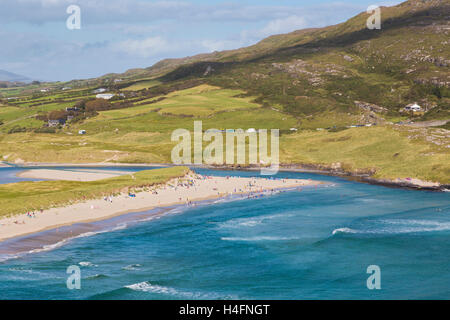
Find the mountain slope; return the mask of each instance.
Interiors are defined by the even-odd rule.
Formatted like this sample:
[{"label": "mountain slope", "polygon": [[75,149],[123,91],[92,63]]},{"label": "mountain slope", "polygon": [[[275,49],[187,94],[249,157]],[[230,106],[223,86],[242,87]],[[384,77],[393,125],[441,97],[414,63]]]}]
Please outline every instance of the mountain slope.
[{"label": "mountain slope", "polygon": [[432,114],[448,116],[450,73],[450,55],[448,43],[450,26],[450,0],[410,0],[397,6],[381,8],[382,30],[370,30],[365,26],[369,14],[364,12],[340,24],[323,28],[300,30],[288,34],[272,36],[250,47],[178,59],[166,59],[140,72],[135,78],[156,77],[166,84],[189,81],[193,79],[221,87],[246,90],[250,95],[258,97],[258,101],[268,106],[280,107],[284,111],[298,117],[317,116],[324,112],[331,112],[358,114],[361,110],[356,101],[374,104],[386,109],[391,117],[400,115],[399,110],[409,103],[418,102],[427,110],[435,109]]},{"label": "mountain slope", "polygon": [[21,82],[30,81],[30,79],[24,76],[9,72],[4,70],[0,70],[0,81],[17,82]]}]

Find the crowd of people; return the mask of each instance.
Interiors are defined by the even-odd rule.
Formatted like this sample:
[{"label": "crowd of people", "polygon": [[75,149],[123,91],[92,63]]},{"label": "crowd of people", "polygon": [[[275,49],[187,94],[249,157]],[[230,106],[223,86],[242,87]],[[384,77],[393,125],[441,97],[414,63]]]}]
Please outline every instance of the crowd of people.
[{"label": "crowd of people", "polygon": [[[157,206],[164,202],[168,203],[167,198],[177,199],[179,203],[185,204],[191,206],[195,205],[191,198],[199,198],[200,193],[207,194],[203,199],[219,197],[236,196],[245,197],[249,199],[260,198],[266,195],[281,192],[279,183],[276,189],[272,187],[265,180],[278,180],[285,184],[287,179],[279,179],[271,177],[267,178],[246,178],[249,179],[242,184],[242,178],[230,176],[222,177],[217,177],[192,173],[187,176],[173,180],[163,185],[156,185],[152,187],[144,187],[140,190],[135,190],[127,192],[124,196],[130,198],[137,198],[136,192],[140,192],[149,193],[157,198]],[[113,203],[114,198],[118,197],[118,195],[111,195],[102,197],[105,202]],[[36,212],[30,211],[25,215],[31,219],[36,218]],[[100,209],[101,206],[94,204],[89,205],[91,209]],[[13,224],[25,224],[25,221],[14,220]],[[172,193],[168,195],[168,191],[175,191],[175,197]],[[84,195],[81,202],[88,201]],[[225,183],[223,179],[227,180],[227,187],[225,187]],[[201,183],[206,180],[208,183]],[[212,191],[217,194],[212,195]],[[205,193],[206,188],[209,192]],[[185,191],[190,190],[190,192]]]}]

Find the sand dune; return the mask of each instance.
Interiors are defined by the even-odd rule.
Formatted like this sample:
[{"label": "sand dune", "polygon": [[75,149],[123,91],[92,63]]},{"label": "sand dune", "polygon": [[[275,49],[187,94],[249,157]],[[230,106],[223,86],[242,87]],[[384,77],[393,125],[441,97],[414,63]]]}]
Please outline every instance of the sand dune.
[{"label": "sand dune", "polygon": [[104,179],[118,176],[128,174],[131,172],[121,171],[92,170],[86,169],[67,170],[49,169],[31,169],[20,173],[17,176],[24,178],[42,179],[49,180],[58,180],[81,181],[92,181]]}]

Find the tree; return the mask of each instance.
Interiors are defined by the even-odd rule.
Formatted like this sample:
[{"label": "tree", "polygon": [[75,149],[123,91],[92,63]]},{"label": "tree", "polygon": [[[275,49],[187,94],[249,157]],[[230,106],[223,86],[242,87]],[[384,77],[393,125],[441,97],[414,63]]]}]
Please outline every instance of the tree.
[{"label": "tree", "polygon": [[94,99],[96,100],[91,100],[85,103],[85,110],[88,112],[94,111],[98,111],[109,110],[111,107],[111,105],[107,100],[103,99]]}]

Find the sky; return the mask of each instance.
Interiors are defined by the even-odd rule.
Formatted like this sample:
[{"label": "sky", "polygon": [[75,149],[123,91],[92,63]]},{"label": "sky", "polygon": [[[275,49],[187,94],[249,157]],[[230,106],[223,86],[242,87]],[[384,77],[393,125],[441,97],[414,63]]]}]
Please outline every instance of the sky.
[{"label": "sky", "polygon": [[[233,0],[229,1],[213,0],[177,0],[173,1],[151,0],[0,0],[0,69],[24,75],[36,80],[59,81],[97,77],[110,72],[120,73],[132,68],[146,68],[165,58],[177,58],[216,51],[234,49],[254,44],[268,36],[311,27],[321,27],[339,23],[367,9],[371,5],[394,5],[403,1],[348,0],[344,1],[322,0]],[[66,22],[71,15],[66,9],[73,4],[80,8],[80,29],[69,29]]]}]

